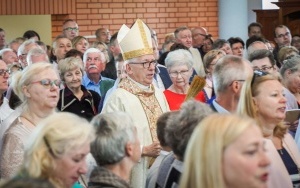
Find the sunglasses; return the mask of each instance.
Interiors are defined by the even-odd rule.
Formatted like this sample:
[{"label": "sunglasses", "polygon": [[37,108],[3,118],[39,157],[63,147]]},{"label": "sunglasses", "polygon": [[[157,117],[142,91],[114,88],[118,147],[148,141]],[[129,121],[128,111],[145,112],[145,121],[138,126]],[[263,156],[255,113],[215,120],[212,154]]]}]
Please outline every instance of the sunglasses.
[{"label": "sunglasses", "polygon": [[262,71],[258,70],[254,70],[253,76],[251,82],[251,86],[252,86],[254,82],[257,77],[261,77],[269,74],[269,73]]}]

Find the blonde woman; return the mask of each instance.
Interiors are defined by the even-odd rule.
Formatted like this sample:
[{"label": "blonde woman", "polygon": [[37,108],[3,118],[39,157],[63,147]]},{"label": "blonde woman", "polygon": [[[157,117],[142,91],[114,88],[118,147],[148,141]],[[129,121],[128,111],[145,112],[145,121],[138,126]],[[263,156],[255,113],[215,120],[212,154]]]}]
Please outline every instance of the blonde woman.
[{"label": "blonde woman", "polygon": [[43,119],[54,113],[59,97],[59,87],[61,83],[57,72],[51,63],[35,63],[25,68],[22,72],[18,72],[14,74],[12,84],[14,92],[19,97],[22,102],[21,107],[22,108],[21,113],[13,122],[4,133],[2,140],[2,145],[0,161],[1,177],[4,179],[12,177],[18,170],[23,161],[24,146],[26,142],[31,135],[32,131],[36,128],[39,122]]},{"label": "blonde woman", "polygon": [[95,138],[92,126],[84,119],[70,113],[65,112],[61,112],[48,117],[40,123],[30,139],[25,151],[24,161],[20,172],[17,176],[24,177],[42,178],[48,180],[56,187],[60,187],[71,188],[76,182],[80,180],[81,176],[87,172],[86,156],[90,151],[90,143]]},{"label": "blonde woman", "polygon": [[184,171],[180,184],[180,188],[248,188],[252,187],[259,188],[267,188],[268,173],[269,175],[268,168],[270,162],[265,153],[263,136],[259,128],[253,120],[245,117],[240,117],[236,115],[228,115],[214,114],[203,120],[195,129],[188,144],[187,150],[185,154]]},{"label": "blonde woman", "polygon": [[75,49],[83,53],[89,48],[89,43],[87,39],[85,37],[81,36],[76,36],[76,37],[72,39],[72,45],[73,49]]},{"label": "blonde woman", "polygon": [[[287,101],[284,95],[284,90],[283,86],[280,82],[278,76],[255,70],[253,76],[246,80],[240,95],[240,100],[238,106],[238,111],[240,114],[247,115],[255,119],[261,130],[266,142],[270,142],[271,146],[267,150],[269,151],[272,161],[272,165],[275,169],[271,172],[273,178],[270,183],[275,184],[269,187],[291,187],[292,180],[294,185],[300,185],[300,177],[298,169],[300,168],[300,154],[295,141],[289,133],[287,133],[287,126],[283,124],[285,118],[286,104]],[[279,180],[276,184],[275,182]],[[288,173],[290,177],[289,179]]]},{"label": "blonde woman", "polygon": [[206,84],[204,88],[204,90],[206,101],[207,102],[212,98],[214,98],[215,94],[214,94],[212,78],[212,73],[217,62],[221,57],[225,56],[225,53],[221,50],[212,50],[208,52],[207,52],[204,57],[203,60],[204,69],[206,74]]}]

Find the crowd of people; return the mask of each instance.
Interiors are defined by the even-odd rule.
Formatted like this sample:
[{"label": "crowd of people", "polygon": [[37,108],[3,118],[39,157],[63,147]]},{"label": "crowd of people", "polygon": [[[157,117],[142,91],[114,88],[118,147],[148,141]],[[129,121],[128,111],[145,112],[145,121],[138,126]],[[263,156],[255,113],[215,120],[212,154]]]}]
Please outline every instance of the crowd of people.
[{"label": "crowd of people", "polygon": [[[248,26],[248,38],[246,42],[237,36],[233,36],[228,39],[214,39],[204,27],[189,28],[185,26],[178,27],[174,32],[165,34],[165,40],[160,50],[157,38],[157,33],[141,20],[137,19],[130,28],[125,25],[121,26],[118,32],[111,34],[108,28],[100,28],[95,31],[96,42],[90,43],[86,37],[80,35],[80,28],[75,20],[67,19],[62,25],[62,34],[56,37],[51,45],[45,45],[37,32],[30,30],[26,31],[23,36],[10,41],[5,41],[5,29],[0,29],[0,187],[67,187],[166,188],[176,187],[185,188],[195,187],[200,188],[266,188],[285,188],[300,187],[300,130],[297,129],[300,115],[300,54],[299,35],[290,32],[289,28],[283,25],[277,26],[274,31],[274,43],[263,38],[261,24],[254,22]],[[293,113],[294,118],[287,119],[287,113]]]}]

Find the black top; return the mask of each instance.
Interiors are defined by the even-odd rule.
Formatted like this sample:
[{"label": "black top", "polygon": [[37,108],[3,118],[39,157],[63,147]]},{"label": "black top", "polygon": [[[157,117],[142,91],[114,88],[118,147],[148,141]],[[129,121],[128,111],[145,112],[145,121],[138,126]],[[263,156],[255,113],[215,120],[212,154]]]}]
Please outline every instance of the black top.
[{"label": "black top", "polygon": [[58,110],[63,111],[70,112],[78,115],[89,120],[91,120],[97,113],[97,109],[101,98],[97,92],[91,90],[87,90],[84,86],[81,86],[81,90],[83,91],[83,95],[80,100],[76,97],[68,87],[63,88],[65,89],[60,90],[60,98],[57,105]]},{"label": "black top", "polygon": [[106,65],[105,70],[101,72],[101,75],[105,77],[110,78],[114,80],[118,79],[117,78],[117,73],[116,64],[114,59],[112,56],[112,58]]},{"label": "black top", "polygon": [[[292,158],[286,150],[287,149],[283,148],[278,150],[277,150],[279,154],[282,159],[282,160],[285,165],[285,167],[286,167],[289,174],[290,175],[296,174],[299,175],[298,167],[297,166]],[[294,186],[295,184],[299,184],[300,182],[300,181],[293,181]]]}]

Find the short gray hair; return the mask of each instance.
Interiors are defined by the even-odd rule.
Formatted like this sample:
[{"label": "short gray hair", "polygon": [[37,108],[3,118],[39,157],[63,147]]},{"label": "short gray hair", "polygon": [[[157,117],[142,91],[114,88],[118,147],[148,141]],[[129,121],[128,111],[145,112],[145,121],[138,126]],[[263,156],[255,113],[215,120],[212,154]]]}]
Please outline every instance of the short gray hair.
[{"label": "short gray hair", "polygon": [[285,62],[282,66],[280,70],[280,73],[283,78],[285,78],[285,73],[288,69],[289,71],[290,69],[291,73],[298,71],[300,68],[300,55],[298,55],[291,57],[291,58],[284,61]]},{"label": "short gray hair", "polygon": [[59,61],[58,66],[58,68],[61,80],[64,81],[65,81],[64,78],[64,74],[68,71],[78,68],[79,68],[83,76],[84,70],[83,72],[83,67],[82,60],[78,58],[74,57],[69,57],[64,59],[63,59]]},{"label": "short gray hair", "polygon": [[191,54],[188,50],[180,49],[177,50],[169,52],[165,60],[165,65],[169,71],[173,66],[177,66],[186,65],[190,70],[192,67],[194,62],[193,58]]},{"label": "short gray hair", "polygon": [[9,52],[13,52],[13,50],[9,48],[5,48],[1,50],[0,51],[0,59],[3,59],[3,56],[5,53],[11,51]]},{"label": "short gray hair", "polygon": [[96,137],[95,141],[91,143],[91,152],[96,161],[99,166],[111,164],[115,164],[122,160],[126,155],[125,147],[128,142],[134,142],[135,138],[134,133],[136,130],[132,120],[129,115],[124,112],[114,112],[110,113],[106,113],[100,114],[94,117],[91,122],[94,125],[96,133]]},{"label": "short gray hair", "polygon": [[193,132],[194,128],[206,117],[212,113],[211,108],[206,104],[194,100],[190,100],[182,104],[179,113],[175,116],[167,120],[167,125],[165,129],[165,138],[167,145],[171,147],[174,153],[178,158],[179,160],[184,161],[184,154],[190,137]]},{"label": "short gray hair", "polygon": [[39,48],[34,48],[30,50],[27,55],[26,60],[28,64],[28,66],[32,64],[33,63],[32,60],[32,56],[39,56],[44,55],[47,61],[50,63],[49,58],[47,54],[43,49]]},{"label": "short gray hair", "polygon": [[100,56],[102,63],[105,63],[106,61],[105,55],[98,49],[96,48],[90,48],[86,50],[83,56],[83,60],[84,66],[86,65],[87,57],[89,53],[99,53],[100,55]]},{"label": "short gray hair", "polygon": [[237,56],[231,55],[226,55],[218,60],[213,71],[212,78],[213,76],[213,86],[215,90],[216,94],[226,91],[227,87],[235,80],[239,80],[244,79],[245,81],[247,77],[245,65],[243,61],[243,58]]},{"label": "short gray hair", "polygon": [[24,52],[27,53],[29,52],[25,52],[26,45],[27,46],[31,44],[36,44],[37,47],[39,45],[37,44],[36,43],[34,39],[30,39],[28,40],[27,40],[20,45],[18,49],[17,55],[19,56],[23,54]]}]

